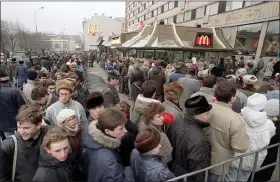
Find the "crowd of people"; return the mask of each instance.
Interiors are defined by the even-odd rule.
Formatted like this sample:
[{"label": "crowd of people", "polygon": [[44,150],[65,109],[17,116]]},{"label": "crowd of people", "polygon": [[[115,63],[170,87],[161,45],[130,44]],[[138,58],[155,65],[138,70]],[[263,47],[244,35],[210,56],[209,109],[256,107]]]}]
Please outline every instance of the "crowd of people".
[{"label": "crowd of people", "polygon": [[[164,181],[208,167],[279,142],[279,88],[266,84],[259,86],[260,71],[264,70],[266,79],[273,77],[279,72],[279,61],[271,60],[266,66],[254,57],[247,61],[241,58],[238,62],[233,56],[217,61],[212,55],[209,61],[199,58],[183,61],[174,60],[170,65],[161,60],[129,58],[93,51],[78,53],[63,53],[34,58],[29,66],[22,61],[1,64],[0,75],[0,132],[2,140],[0,150],[0,181],[140,181]],[[220,166],[210,169],[209,181],[220,181],[224,172],[226,181],[248,181],[256,163],[257,168],[277,161],[278,147],[258,152],[257,162],[254,154],[243,158],[241,166],[238,159],[224,166]],[[101,92],[90,92],[86,80],[88,67],[99,65],[107,71],[107,83]],[[269,181],[275,168],[273,166],[255,173],[255,181]],[[205,173],[199,173],[188,178],[188,181],[204,181]],[[130,105],[120,98],[119,94],[126,94],[134,104]]]}]

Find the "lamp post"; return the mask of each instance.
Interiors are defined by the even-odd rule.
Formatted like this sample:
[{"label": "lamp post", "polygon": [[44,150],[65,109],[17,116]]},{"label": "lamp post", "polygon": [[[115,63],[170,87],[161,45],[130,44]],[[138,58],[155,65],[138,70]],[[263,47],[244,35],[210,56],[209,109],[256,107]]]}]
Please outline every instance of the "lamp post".
[{"label": "lamp post", "polygon": [[36,30],[36,42],[38,42],[38,31],[37,26],[36,15],[39,10],[44,9],[43,5],[42,7],[41,7],[34,13],[34,17]]}]

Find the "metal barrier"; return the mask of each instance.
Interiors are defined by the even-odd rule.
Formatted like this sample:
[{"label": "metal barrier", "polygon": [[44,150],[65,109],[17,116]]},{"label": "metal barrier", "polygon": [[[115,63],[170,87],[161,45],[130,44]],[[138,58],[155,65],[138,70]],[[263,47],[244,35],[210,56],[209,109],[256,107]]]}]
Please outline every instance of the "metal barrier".
[{"label": "metal barrier", "polygon": [[184,182],[187,182],[187,178],[203,172],[205,172],[205,178],[204,182],[209,181],[208,178],[209,174],[209,170],[222,165],[223,167],[222,177],[220,181],[224,181],[225,176],[224,169],[224,165],[233,161],[241,159],[239,165],[236,179],[237,179],[239,175],[239,171],[242,166],[243,158],[251,155],[255,155],[255,157],[253,169],[251,175],[250,181],[253,182],[254,180],[255,174],[256,172],[264,170],[270,167],[275,166],[278,164],[280,164],[279,148],[278,149],[278,154],[276,162],[270,164],[265,166],[263,166],[257,169],[257,165],[258,157],[259,152],[276,147],[278,147],[280,144],[280,143],[276,143],[276,144],[271,145],[261,149],[247,153],[241,155],[217,164],[213,165],[203,169],[196,171],[168,180],[168,181],[172,182],[170,181],[184,180]]}]

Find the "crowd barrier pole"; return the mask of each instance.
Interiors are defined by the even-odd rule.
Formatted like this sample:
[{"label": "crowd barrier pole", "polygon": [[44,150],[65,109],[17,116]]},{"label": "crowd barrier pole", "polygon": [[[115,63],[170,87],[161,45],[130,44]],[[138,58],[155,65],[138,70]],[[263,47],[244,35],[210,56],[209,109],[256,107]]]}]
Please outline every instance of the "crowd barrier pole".
[{"label": "crowd barrier pole", "polygon": [[[184,182],[187,182],[188,177],[190,177],[203,172],[205,173],[205,182],[209,181],[208,176],[209,178],[209,170],[214,169],[212,168],[218,167],[222,165],[223,168],[222,173],[222,177],[220,181],[224,181],[225,176],[224,167],[225,164],[230,163],[233,161],[241,159],[240,160],[238,168],[237,177],[238,179],[240,169],[242,168],[243,158],[251,155],[255,155],[253,169],[251,175],[250,181],[252,182],[254,181],[255,173],[271,167],[275,166],[280,163],[279,157],[280,158],[279,154],[278,154],[276,162],[261,167],[257,169],[257,163],[259,155],[258,154],[262,151],[276,147],[278,147],[280,144],[280,143],[276,143],[276,144],[271,145],[258,150],[247,153],[241,155],[225,161],[208,167],[203,169],[192,172],[176,177],[172,179],[168,180],[168,182],[182,180],[182,178]],[[278,150],[279,152],[279,147]]]}]

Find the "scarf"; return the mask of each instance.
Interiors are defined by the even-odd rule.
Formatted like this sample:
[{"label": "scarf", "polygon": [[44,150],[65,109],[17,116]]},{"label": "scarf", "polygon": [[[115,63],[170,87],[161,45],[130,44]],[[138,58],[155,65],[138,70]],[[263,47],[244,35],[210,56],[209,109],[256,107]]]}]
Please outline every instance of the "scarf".
[{"label": "scarf", "polygon": [[74,129],[69,127],[67,124],[68,123],[63,123],[62,125],[63,129],[66,133],[68,137],[73,137],[77,135],[81,130],[81,128],[82,130],[81,125],[79,121]]}]

